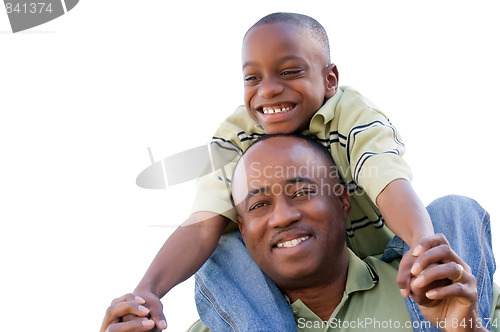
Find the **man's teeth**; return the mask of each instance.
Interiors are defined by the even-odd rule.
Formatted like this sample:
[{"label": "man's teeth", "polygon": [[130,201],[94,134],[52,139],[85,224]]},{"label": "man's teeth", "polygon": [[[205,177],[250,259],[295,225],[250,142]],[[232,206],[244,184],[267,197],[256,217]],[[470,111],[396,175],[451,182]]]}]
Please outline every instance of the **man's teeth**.
[{"label": "man's teeth", "polygon": [[263,113],[266,114],[270,114],[286,112],[292,109],[292,107],[287,107],[279,108],[263,107]]},{"label": "man's teeth", "polygon": [[309,237],[310,236],[307,236],[299,238],[284,242],[278,243],[277,246],[279,248],[284,248],[282,247],[289,248],[294,247],[298,245],[300,243],[308,239]]}]

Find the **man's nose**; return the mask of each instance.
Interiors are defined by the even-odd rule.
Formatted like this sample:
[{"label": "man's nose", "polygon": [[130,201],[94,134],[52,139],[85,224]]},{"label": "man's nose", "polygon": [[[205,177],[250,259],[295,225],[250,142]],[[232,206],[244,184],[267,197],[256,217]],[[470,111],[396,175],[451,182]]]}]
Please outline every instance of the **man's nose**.
[{"label": "man's nose", "polygon": [[283,85],[279,82],[279,80],[272,78],[266,78],[262,79],[259,85],[259,89],[258,93],[260,97],[267,98],[271,98],[282,93],[284,89]]},{"label": "man's nose", "polygon": [[294,206],[289,197],[283,197],[276,200],[273,208],[271,217],[269,219],[269,226],[274,228],[279,227],[287,227],[292,224],[299,221],[301,217],[300,211]]}]

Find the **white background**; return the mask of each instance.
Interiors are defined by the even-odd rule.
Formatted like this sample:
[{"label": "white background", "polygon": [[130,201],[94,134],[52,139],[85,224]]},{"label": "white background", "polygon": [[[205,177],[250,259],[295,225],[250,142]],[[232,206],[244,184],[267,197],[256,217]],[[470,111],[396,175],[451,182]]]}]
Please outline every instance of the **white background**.
[{"label": "white background", "polygon": [[[352,85],[381,108],[401,132],[407,146],[407,158],[414,172],[414,186],[425,204],[442,195],[453,193],[474,197],[491,213],[494,240],[500,232],[499,178],[497,168],[499,106],[498,101],[500,66],[498,6],[492,1],[211,1],[176,1],[82,0],[73,10],[58,19],[22,33],[12,34],[5,11],[0,10],[0,243],[2,300],[0,304],[3,331],[23,330],[44,331],[98,331],[106,307],[113,298],[133,290],[166,237],[188,216],[195,184],[191,182],[162,190],[144,190],[135,185],[135,177],[151,163],[146,147],[151,147],[156,160],[206,143],[219,123],[242,102],[242,79],[240,69],[240,42],[247,28],[264,15],[278,10],[305,13],[319,20],[328,31],[332,46],[332,58],[339,68],[341,85]],[[170,331],[184,331],[196,317],[192,278],[163,298]],[[494,243],[498,257],[500,248]]]}]

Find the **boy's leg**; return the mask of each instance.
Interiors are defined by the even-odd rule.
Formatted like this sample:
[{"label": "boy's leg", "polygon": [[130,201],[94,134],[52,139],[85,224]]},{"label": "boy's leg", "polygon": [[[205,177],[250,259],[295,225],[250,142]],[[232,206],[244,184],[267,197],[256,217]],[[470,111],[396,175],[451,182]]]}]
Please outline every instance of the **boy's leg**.
[{"label": "boy's leg", "polygon": [[297,330],[293,314],[283,295],[270,279],[265,275],[249,255],[243,242],[239,230],[222,236],[218,247],[210,258],[195,275],[195,300],[201,320],[209,328],[214,331],[269,331],[275,332],[279,331],[288,332]]},{"label": "boy's leg", "polygon": [[[427,208],[433,224],[435,233],[443,233],[446,237],[454,251],[470,266],[477,281],[478,300],[479,312],[483,325],[490,328],[487,324],[490,317],[493,276],[496,267],[492,249],[491,240],[490,218],[487,212],[475,201],[469,198],[451,195],[435,200]],[[409,248],[399,237],[395,237],[388,245],[382,260],[389,260],[394,259],[396,255],[402,256]],[[408,297],[406,303],[413,322],[425,320],[415,302]],[[424,330],[413,327],[415,331]],[[435,331],[439,331],[436,327]]]}]

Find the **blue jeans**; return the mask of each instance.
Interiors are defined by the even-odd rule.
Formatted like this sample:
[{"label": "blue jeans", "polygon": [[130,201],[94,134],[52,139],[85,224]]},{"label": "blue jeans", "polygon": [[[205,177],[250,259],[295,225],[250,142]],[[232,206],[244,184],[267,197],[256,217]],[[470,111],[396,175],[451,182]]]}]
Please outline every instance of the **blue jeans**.
[{"label": "blue jeans", "polygon": [[[207,327],[216,332],[229,331],[251,331],[288,332],[297,330],[294,316],[282,293],[251,259],[238,231],[222,236],[219,246],[211,257],[195,275],[195,298],[201,320]],[[435,233],[444,233],[452,247],[471,268],[477,280],[480,316],[487,319],[490,315],[493,275],[495,267],[491,243],[491,234],[488,213],[473,200],[458,196],[446,196],[435,201],[429,205],[428,210],[433,222]],[[383,259],[388,260],[400,257],[409,249],[400,238],[395,237],[386,248]],[[415,326],[426,326],[414,322],[424,320],[417,305],[409,298],[406,303]]]},{"label": "blue jeans", "polygon": [[[453,249],[471,268],[473,274],[476,278],[477,284],[479,314],[485,327],[491,329],[486,318],[490,318],[492,295],[493,277],[496,267],[492,249],[491,239],[490,216],[475,200],[460,196],[446,196],[431,203],[427,208],[433,224],[435,233],[443,233]],[[381,259],[387,261],[400,257],[410,249],[397,235],[388,245]],[[427,326],[423,324],[414,323],[426,321],[422,315],[417,305],[410,297],[405,300],[415,331],[424,331],[417,326]],[[427,328],[425,331],[439,331],[434,325],[432,329]]]}]

